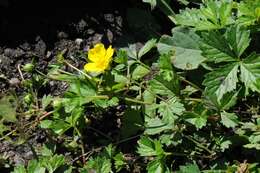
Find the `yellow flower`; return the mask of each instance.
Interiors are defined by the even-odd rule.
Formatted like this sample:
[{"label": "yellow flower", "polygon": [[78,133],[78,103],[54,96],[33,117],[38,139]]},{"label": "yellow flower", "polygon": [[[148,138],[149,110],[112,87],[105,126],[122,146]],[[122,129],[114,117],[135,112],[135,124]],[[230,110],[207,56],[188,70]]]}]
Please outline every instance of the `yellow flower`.
[{"label": "yellow flower", "polygon": [[88,59],[92,62],[87,63],[84,67],[85,70],[89,72],[103,72],[108,68],[110,63],[112,59],[112,57],[114,53],[114,49],[110,45],[108,49],[105,49],[104,45],[101,43],[99,43],[95,45],[94,48],[90,49],[88,53]]}]

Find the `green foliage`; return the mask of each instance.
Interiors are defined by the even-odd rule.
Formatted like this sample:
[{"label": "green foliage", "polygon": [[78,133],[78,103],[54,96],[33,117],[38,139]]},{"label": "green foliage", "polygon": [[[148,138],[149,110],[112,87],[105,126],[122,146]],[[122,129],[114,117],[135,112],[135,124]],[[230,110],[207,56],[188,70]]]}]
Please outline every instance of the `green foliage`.
[{"label": "green foliage", "polygon": [[184,70],[190,70],[198,68],[198,67],[205,59],[201,54],[202,52],[199,47],[199,44],[201,40],[199,36],[192,30],[188,28],[177,28],[179,27],[172,29],[172,37],[166,35],[162,36],[158,44],[157,43],[158,51],[162,54],[172,52],[171,60],[175,67]]},{"label": "green foliage", "polygon": [[[26,65],[24,71],[33,77],[23,82],[26,92],[20,97],[3,96],[0,100],[0,128],[1,140],[13,139],[17,135],[23,136],[28,131],[40,128],[46,132],[47,140],[58,144],[52,147],[46,145],[41,148],[41,153],[36,150],[37,160],[31,160],[27,166],[15,166],[14,173],[37,172],[84,172],[109,173],[113,172],[186,173],[213,172],[259,172],[260,132],[259,134],[260,118],[259,96],[260,90],[260,70],[259,39],[260,1],[246,0],[237,2],[230,0],[214,0],[192,1],[180,0],[180,8],[173,11],[171,7],[174,3],[168,0],[142,0],[151,5],[152,9],[157,7],[167,15],[171,21],[175,23],[170,36],[160,32],[160,28],[165,28],[156,22],[155,17],[159,14],[156,10],[152,12],[138,8],[132,8],[127,11],[128,23],[136,36],[149,41],[142,44],[130,42],[127,47],[118,47],[108,70],[97,74],[93,74],[75,67],[63,52],[57,55],[58,63],[51,65],[47,75],[43,74],[37,70],[37,66]],[[65,83],[68,89],[58,96],[38,94],[39,89],[50,80],[54,80]],[[62,151],[71,153],[69,160],[58,153]],[[64,71],[64,66],[70,67],[68,71]]]},{"label": "green foliage", "polygon": [[0,118],[2,118],[6,121],[13,122],[17,121],[16,114],[16,102],[14,97],[12,96],[5,96],[0,99]]},{"label": "green foliage", "polygon": [[208,3],[201,5],[200,9],[186,9],[181,11],[179,15],[178,13],[175,18],[176,22],[177,25],[188,26],[194,27],[197,30],[207,30],[220,29],[224,27],[233,23],[234,23],[234,21],[232,15],[232,1],[231,3],[226,0],[222,0],[224,1],[209,1]]},{"label": "green foliage", "polygon": [[67,173],[71,173],[73,168],[65,165],[65,160],[64,156],[60,155],[54,155],[52,156],[48,156],[42,157],[38,160],[33,160],[29,161],[28,166],[25,168],[24,166],[20,165],[16,167],[12,173],[45,173],[46,171],[49,173],[60,172]]}]

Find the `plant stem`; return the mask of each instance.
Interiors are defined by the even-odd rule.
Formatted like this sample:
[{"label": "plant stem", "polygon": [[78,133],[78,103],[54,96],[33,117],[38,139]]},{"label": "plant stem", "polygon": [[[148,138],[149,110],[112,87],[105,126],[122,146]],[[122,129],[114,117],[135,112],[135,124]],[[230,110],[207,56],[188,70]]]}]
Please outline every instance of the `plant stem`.
[{"label": "plant stem", "polygon": [[86,163],[85,154],[84,143],[82,138],[82,134],[81,133],[77,127],[74,127],[76,131],[80,137],[81,144],[80,145],[82,153],[82,161],[84,165]]},{"label": "plant stem", "polygon": [[92,130],[98,133],[111,141],[113,141],[113,139],[112,138],[101,131],[95,128],[89,126],[88,128],[87,126],[87,128]]},{"label": "plant stem", "polygon": [[143,102],[143,101],[130,98],[125,97],[124,99],[123,97],[124,100],[135,103],[143,104],[147,105],[151,105],[153,103]]},{"label": "plant stem", "polygon": [[212,155],[216,154],[214,153],[216,152],[212,151],[200,143],[196,141],[196,140],[189,136],[183,136],[185,137],[189,140],[196,144],[199,148],[203,149]]},{"label": "plant stem", "polygon": [[193,83],[185,79],[184,77],[180,76],[179,76],[182,81],[188,84],[202,92],[203,92],[203,88],[202,90],[200,87]]},{"label": "plant stem", "polygon": [[25,80],[23,76],[22,72],[20,68],[20,64],[18,64],[17,68],[19,73],[22,80],[23,82]]},{"label": "plant stem", "polygon": [[77,71],[82,74],[89,79],[92,79],[92,77],[80,70],[65,60],[64,59],[64,63],[73,69]]},{"label": "plant stem", "polygon": [[202,99],[196,98],[185,98],[185,100],[189,101],[202,102]]}]

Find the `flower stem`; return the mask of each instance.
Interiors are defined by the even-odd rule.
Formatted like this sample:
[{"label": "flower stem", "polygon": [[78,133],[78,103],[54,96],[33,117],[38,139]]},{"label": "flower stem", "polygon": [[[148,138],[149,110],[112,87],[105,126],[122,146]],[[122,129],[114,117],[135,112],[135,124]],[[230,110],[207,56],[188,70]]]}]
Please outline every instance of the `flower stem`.
[{"label": "flower stem", "polygon": [[93,78],[89,75],[80,70],[68,62],[69,61],[64,60],[63,62],[67,65],[73,69],[77,71],[89,79],[91,79]]},{"label": "flower stem", "polygon": [[202,92],[203,92],[203,88],[202,90],[200,87],[193,83],[185,79],[184,77],[180,76],[179,76],[182,81],[188,84]]}]

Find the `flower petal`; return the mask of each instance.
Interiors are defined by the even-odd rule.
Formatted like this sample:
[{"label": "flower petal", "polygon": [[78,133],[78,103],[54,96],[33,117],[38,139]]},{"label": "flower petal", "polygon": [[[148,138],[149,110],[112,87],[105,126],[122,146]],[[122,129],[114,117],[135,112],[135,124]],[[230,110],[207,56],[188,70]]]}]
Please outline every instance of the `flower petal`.
[{"label": "flower petal", "polygon": [[109,61],[110,62],[112,57],[114,53],[114,50],[111,45],[110,45],[108,49],[106,51],[105,59]]},{"label": "flower petal", "polygon": [[93,62],[95,62],[99,61],[99,60],[104,58],[106,55],[106,50],[103,44],[101,43],[99,43],[95,45],[94,48],[90,49],[88,53],[88,59]]},{"label": "flower petal", "polygon": [[89,72],[103,72],[105,70],[104,67],[100,66],[102,67],[98,66],[98,64],[94,63],[88,63],[84,66],[84,70],[88,71]]}]

